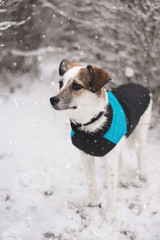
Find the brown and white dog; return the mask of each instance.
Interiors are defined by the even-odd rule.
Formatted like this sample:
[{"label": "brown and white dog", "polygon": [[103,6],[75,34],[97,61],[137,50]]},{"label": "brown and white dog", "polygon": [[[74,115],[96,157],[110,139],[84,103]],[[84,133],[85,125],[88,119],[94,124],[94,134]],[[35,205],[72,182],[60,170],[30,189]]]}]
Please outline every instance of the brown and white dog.
[{"label": "brown and white dog", "polygon": [[[98,67],[90,66],[85,67],[80,64],[65,59],[60,63],[59,72],[61,78],[59,82],[60,88],[58,95],[51,98],[50,101],[54,109],[59,110],[67,110],[70,120],[74,123],[80,124],[78,129],[92,134],[102,128],[107,120],[106,116],[103,113],[100,117],[99,113],[106,111],[106,106],[108,103],[108,97],[104,85],[110,81],[110,74],[99,68]],[[107,207],[105,212],[108,220],[114,221],[116,214],[117,184],[120,176],[122,159],[122,148],[127,144],[137,150],[139,178],[145,180],[146,178],[146,174],[143,162],[143,152],[147,139],[147,135],[151,114],[152,101],[151,100],[146,110],[141,117],[136,127],[133,132],[128,138],[124,135],[115,147],[108,153],[102,157],[105,161],[107,172]],[[86,153],[80,150],[81,158],[87,175],[88,189],[88,196],[85,201],[85,205],[95,205],[97,201],[94,156]],[[91,121],[91,119],[96,119],[95,121]]]}]

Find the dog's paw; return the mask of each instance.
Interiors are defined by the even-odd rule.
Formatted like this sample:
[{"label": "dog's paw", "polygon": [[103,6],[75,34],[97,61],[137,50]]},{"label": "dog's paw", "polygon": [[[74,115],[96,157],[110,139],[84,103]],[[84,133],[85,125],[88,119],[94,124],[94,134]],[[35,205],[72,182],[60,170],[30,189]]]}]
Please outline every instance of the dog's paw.
[{"label": "dog's paw", "polygon": [[147,181],[147,176],[146,172],[142,171],[144,172],[141,172],[138,170],[136,171],[137,175],[141,181]]},{"label": "dog's paw", "polygon": [[139,175],[139,179],[142,181],[147,181],[147,174],[146,173],[142,173],[140,174]]},{"label": "dog's paw", "polygon": [[115,220],[116,216],[116,214],[112,212],[108,212],[106,216],[106,218],[109,222],[113,222]]},{"label": "dog's paw", "polygon": [[116,218],[116,211],[117,210],[113,209],[109,208],[111,209],[107,209],[104,214],[105,219],[110,222],[113,222]]},{"label": "dog's paw", "polygon": [[84,200],[83,205],[86,207],[100,207],[101,205],[102,204],[98,203],[98,200],[96,195],[92,197],[90,196],[89,196]]}]

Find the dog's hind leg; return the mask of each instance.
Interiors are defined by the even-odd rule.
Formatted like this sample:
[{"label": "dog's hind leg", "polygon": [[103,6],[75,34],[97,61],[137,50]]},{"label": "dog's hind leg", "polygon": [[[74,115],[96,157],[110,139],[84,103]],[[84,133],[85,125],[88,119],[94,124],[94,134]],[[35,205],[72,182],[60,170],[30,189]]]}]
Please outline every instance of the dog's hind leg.
[{"label": "dog's hind leg", "polygon": [[144,151],[147,141],[147,135],[150,123],[151,116],[152,100],[151,101],[147,109],[143,115],[142,116],[135,130],[136,144],[137,152],[138,164],[138,168],[137,172],[140,179],[142,180],[146,180],[147,178],[147,176],[144,165]]},{"label": "dog's hind leg", "polygon": [[123,154],[121,149],[119,156],[118,169],[118,184],[121,185],[121,178],[122,174],[123,162]]},{"label": "dog's hind leg", "polygon": [[80,153],[84,168],[86,173],[88,186],[88,196],[84,202],[84,205],[87,206],[95,206],[97,203],[96,185],[96,181],[95,166],[95,161],[94,157],[81,151],[80,152]]}]

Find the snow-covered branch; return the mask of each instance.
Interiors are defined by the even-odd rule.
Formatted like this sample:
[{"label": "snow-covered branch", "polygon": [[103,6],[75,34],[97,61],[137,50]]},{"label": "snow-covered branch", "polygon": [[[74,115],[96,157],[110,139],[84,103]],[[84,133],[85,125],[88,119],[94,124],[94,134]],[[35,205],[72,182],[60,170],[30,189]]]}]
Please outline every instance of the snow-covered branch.
[{"label": "snow-covered branch", "polygon": [[0,22],[0,31],[3,31],[13,26],[19,26],[24,24],[31,19],[30,15],[26,20],[23,20],[19,22],[13,21],[8,21]]},{"label": "snow-covered branch", "polygon": [[42,55],[49,53],[49,52],[60,53],[62,52],[62,49],[58,49],[54,47],[52,47],[48,46],[50,47],[45,47],[37,49],[38,50],[28,51],[22,51],[14,49],[11,50],[10,53],[16,56],[19,56],[28,57]]},{"label": "snow-covered branch", "polygon": [[0,31],[2,31],[7,29],[11,27],[17,23],[18,22],[12,21],[4,21],[6,22],[1,22],[0,25]]},{"label": "snow-covered branch", "polygon": [[0,7],[2,7],[7,0],[0,0]]}]

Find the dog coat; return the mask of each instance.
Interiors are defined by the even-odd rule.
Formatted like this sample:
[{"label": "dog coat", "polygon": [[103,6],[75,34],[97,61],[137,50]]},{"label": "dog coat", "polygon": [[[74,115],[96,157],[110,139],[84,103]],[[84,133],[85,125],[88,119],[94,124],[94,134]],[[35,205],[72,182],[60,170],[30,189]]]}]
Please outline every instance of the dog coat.
[{"label": "dog coat", "polygon": [[140,85],[136,84],[125,84],[111,91],[107,91],[108,98],[108,102],[106,110],[104,114],[106,117],[106,121],[103,127],[95,132],[87,132],[79,129],[78,125],[71,122],[71,129],[72,127],[71,135],[72,143],[78,148],[88,154],[95,156],[103,156],[113,149],[120,140],[124,135],[129,136],[138,124],[140,118],[148,107],[150,100],[149,91],[144,87]]}]

